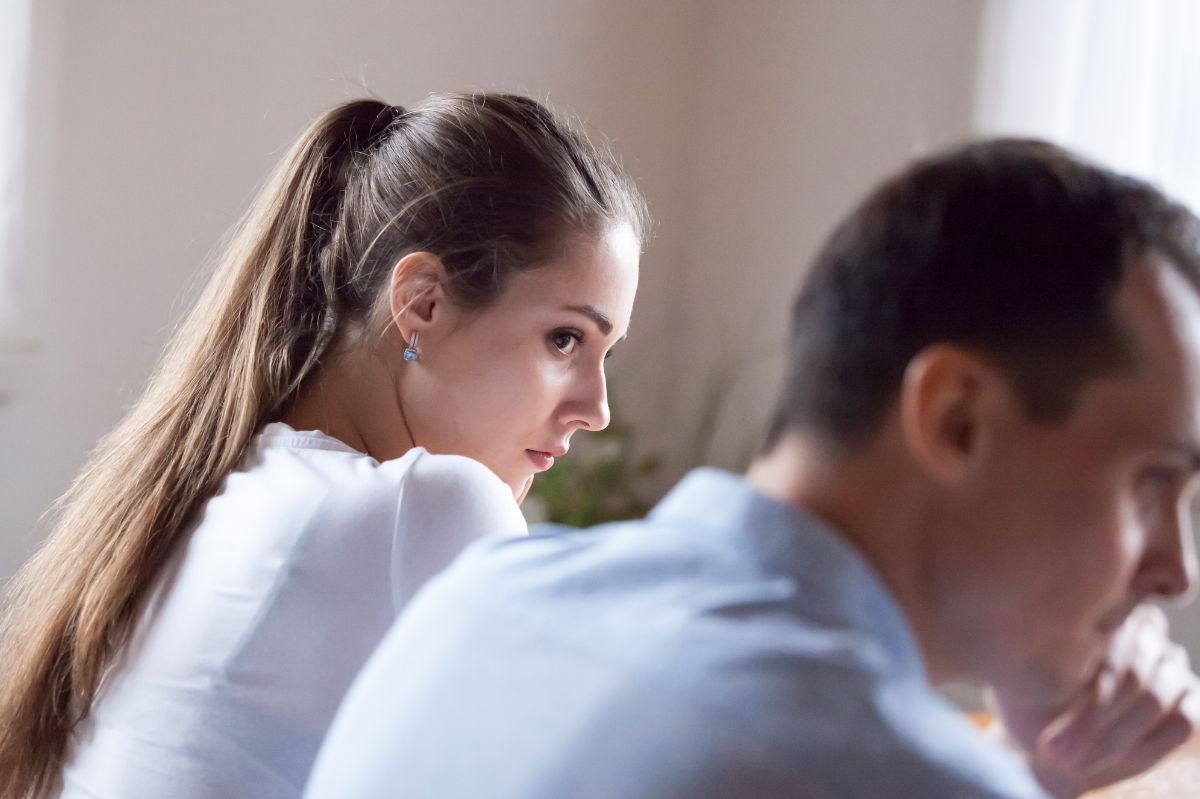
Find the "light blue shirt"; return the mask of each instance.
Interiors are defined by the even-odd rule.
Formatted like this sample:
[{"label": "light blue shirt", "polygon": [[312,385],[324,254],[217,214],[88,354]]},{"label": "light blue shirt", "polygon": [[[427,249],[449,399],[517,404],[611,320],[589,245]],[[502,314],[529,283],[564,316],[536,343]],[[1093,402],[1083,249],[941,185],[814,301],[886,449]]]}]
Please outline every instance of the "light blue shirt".
[{"label": "light blue shirt", "polygon": [[415,599],[356,681],[327,738],[306,794],[311,799],[759,799],[779,797],[1044,797],[1019,758],[982,738],[927,682],[915,641],[903,616],[875,573],[845,540],[811,516],[753,492],[742,478],[713,469],[691,473],[645,520],[473,546]]}]

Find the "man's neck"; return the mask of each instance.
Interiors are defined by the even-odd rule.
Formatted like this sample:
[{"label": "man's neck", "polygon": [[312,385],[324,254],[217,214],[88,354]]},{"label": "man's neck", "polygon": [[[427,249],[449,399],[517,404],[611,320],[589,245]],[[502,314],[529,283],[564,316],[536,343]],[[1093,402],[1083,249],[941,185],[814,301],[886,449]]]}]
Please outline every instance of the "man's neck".
[{"label": "man's neck", "polygon": [[882,434],[863,450],[850,453],[836,451],[801,434],[792,433],[751,465],[746,476],[752,488],[770,498],[795,505],[819,517],[849,541],[873,568],[900,607],[916,639],[930,680],[935,683],[952,678],[954,670],[944,653],[949,652],[937,619],[937,599],[929,571],[936,566],[936,559],[927,558],[926,515],[920,478]]}]

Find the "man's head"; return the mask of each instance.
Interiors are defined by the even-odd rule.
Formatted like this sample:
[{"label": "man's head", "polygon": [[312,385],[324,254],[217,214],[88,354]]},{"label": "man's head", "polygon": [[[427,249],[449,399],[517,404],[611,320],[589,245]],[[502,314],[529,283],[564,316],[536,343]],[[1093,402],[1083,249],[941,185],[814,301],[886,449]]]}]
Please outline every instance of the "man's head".
[{"label": "man's head", "polygon": [[1114,297],[1138,255],[1158,251],[1194,283],[1200,282],[1200,256],[1194,217],[1150,186],[1082,162],[1063,149],[1038,141],[1000,140],[970,145],[917,163],[879,188],[838,227],[818,256],[793,307],[790,371],[773,427],[773,438],[790,426],[813,432],[839,447],[851,447],[870,436],[895,401],[905,371],[916,354],[931,344],[951,341],[988,355],[1010,378],[1035,419],[1052,422],[1069,416],[1077,390],[1086,380],[1129,367],[1129,338],[1116,316]]},{"label": "man's head", "polygon": [[[921,533],[918,571],[929,617],[919,620],[943,650],[938,656],[960,675],[1000,683],[1020,680],[1049,696],[1069,690],[1090,675],[1113,627],[1141,600],[1184,593],[1195,579],[1196,564],[1186,500],[1200,460],[1200,231],[1194,217],[1146,184],[1088,165],[1061,149],[1040,142],[1005,140],[975,144],[916,164],[878,189],[839,227],[819,256],[795,304],[789,374],[771,440],[800,435],[833,460],[872,459],[885,450],[909,491],[902,500]],[[853,499],[885,506],[900,497],[886,494]]]}]

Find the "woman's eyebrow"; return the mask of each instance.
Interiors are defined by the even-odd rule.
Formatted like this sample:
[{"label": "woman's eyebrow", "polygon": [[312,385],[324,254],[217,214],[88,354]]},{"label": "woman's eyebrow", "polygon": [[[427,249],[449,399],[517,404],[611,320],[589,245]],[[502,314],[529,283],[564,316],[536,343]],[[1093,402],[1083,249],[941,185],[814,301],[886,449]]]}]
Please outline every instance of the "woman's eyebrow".
[{"label": "woman's eyebrow", "polygon": [[589,305],[566,305],[562,309],[585,315],[594,322],[604,336],[611,333],[613,329],[613,324],[607,317],[593,306]]}]

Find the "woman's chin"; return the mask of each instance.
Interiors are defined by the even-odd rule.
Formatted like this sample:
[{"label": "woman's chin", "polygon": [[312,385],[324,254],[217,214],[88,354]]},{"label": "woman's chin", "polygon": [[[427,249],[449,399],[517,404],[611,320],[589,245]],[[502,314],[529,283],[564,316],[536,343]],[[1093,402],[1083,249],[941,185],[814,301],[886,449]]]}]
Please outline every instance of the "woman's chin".
[{"label": "woman's chin", "polygon": [[522,480],[514,487],[511,483],[510,486],[513,490],[514,497],[519,505],[523,503],[532,486],[534,477],[532,474]]}]

